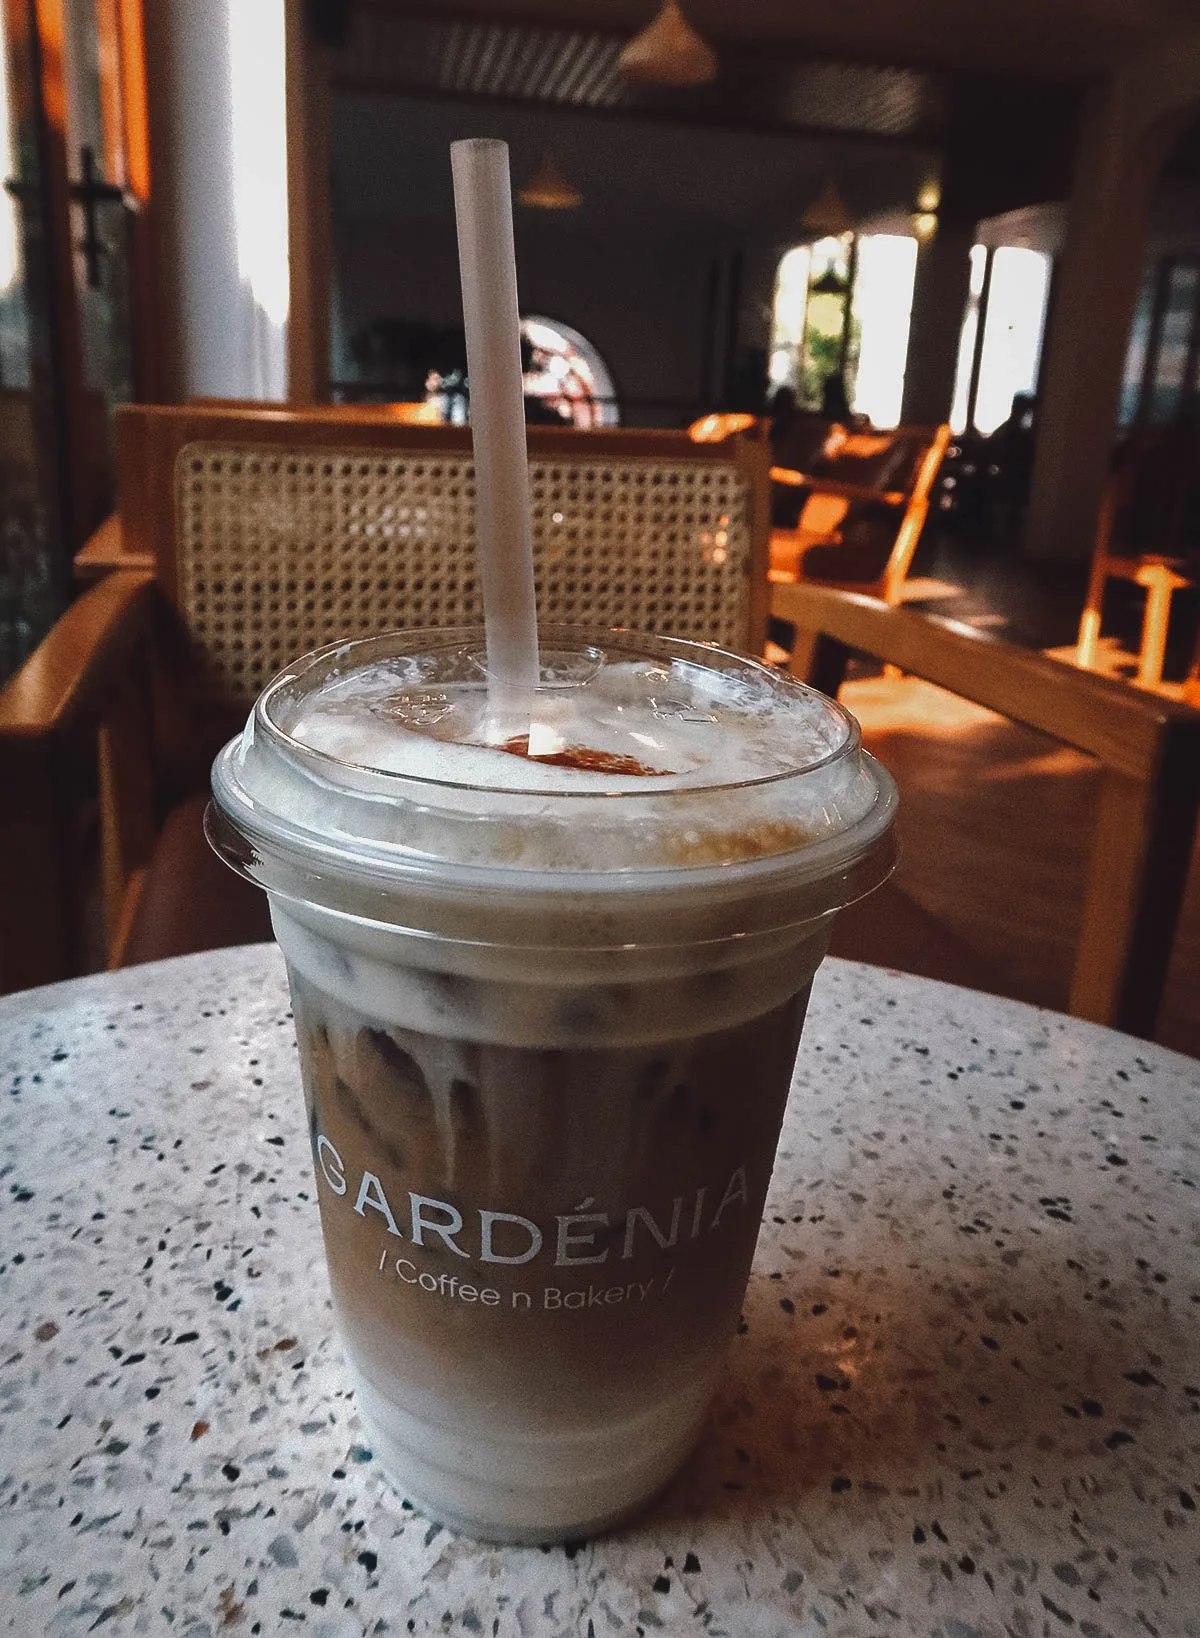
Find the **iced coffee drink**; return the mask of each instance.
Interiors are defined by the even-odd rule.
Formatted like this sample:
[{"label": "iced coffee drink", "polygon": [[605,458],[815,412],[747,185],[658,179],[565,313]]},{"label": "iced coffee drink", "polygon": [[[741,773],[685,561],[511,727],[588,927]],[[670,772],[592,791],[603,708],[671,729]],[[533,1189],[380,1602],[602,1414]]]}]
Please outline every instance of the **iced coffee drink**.
[{"label": "iced coffee drink", "polygon": [[479,633],[399,634],[328,649],[299,662],[273,683],[214,769],[213,839],[231,863],[266,887],[291,979],[326,1251],[343,1344],[374,1453],[401,1491],[433,1516],[488,1539],[540,1541],[589,1533],[626,1515],[666,1481],[694,1443],[739,1315],[812,976],[827,946],[833,912],[877,884],[890,867],[894,791],[839,706],[747,660],[667,639],[545,631],[541,677],[528,734],[498,739],[489,721]]}]

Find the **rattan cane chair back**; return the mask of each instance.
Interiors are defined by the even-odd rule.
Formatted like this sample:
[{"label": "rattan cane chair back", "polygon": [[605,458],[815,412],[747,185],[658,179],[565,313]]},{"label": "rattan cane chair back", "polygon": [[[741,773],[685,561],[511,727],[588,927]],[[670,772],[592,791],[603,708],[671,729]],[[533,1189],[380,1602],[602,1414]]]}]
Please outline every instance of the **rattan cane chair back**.
[{"label": "rattan cane chair back", "polygon": [[[123,411],[119,424],[122,549],[150,564],[187,630],[208,693],[223,704],[246,704],[275,672],[302,651],[339,638],[400,627],[444,627],[477,622],[482,614],[474,557],[474,475],[468,430],[404,425],[389,417],[343,419],[334,411],[134,407]],[[683,432],[580,433],[530,429],[531,481],[539,611],[544,619],[649,630],[760,652],[765,619],[769,455],[758,437],[717,446],[696,445]]]}]

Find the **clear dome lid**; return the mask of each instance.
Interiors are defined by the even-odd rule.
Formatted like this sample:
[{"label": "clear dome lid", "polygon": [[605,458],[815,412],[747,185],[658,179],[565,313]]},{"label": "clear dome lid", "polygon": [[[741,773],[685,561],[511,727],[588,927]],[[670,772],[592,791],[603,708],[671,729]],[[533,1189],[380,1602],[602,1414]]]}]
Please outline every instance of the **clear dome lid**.
[{"label": "clear dome lid", "polygon": [[490,720],[482,631],[400,632],[327,647],[294,663],[264,690],[242,734],[225,747],[214,765],[210,838],[230,863],[269,889],[384,919],[411,914],[414,895],[449,904],[484,892],[561,921],[574,898],[604,896],[634,914],[635,899],[677,909],[755,900],[757,925],[825,913],[868,891],[891,869],[895,789],[889,777],[862,749],[857,723],[842,706],[767,666],[703,645],[620,632],[547,628],[541,634],[541,675],[527,735],[507,735]]}]

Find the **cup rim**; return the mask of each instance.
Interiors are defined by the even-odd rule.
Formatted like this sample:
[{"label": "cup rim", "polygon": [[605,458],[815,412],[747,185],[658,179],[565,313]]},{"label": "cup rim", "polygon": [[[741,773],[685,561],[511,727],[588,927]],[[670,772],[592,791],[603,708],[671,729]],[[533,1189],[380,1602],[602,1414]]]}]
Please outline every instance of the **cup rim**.
[{"label": "cup rim", "polygon": [[[760,788],[818,773],[861,751],[861,731],[857,720],[840,702],[762,662],[717,645],[614,628],[583,626],[539,625],[539,651],[557,652],[563,647],[594,650],[601,645],[627,649],[631,658],[653,659],[656,648],[664,657],[711,669],[715,659],[762,678],[784,694],[816,701],[843,731],[838,743],[823,755],[782,770],[745,779],[694,783],[663,784],[651,779],[620,789],[575,787],[555,789],[542,786],[489,783],[488,789],[500,797],[556,802],[635,799],[653,796],[656,801]],[[349,655],[384,658],[395,652],[398,637],[413,654],[422,652],[478,649],[485,635],[481,626],[398,630],[330,643],[299,657],[273,677],[256,700],[252,716],[256,734],[261,732],[279,753],[335,781],[340,773],[381,780],[381,791],[405,788],[434,792],[478,789],[474,782],[439,778],[351,761],[298,740],[269,713],[280,693],[324,662]]]}]

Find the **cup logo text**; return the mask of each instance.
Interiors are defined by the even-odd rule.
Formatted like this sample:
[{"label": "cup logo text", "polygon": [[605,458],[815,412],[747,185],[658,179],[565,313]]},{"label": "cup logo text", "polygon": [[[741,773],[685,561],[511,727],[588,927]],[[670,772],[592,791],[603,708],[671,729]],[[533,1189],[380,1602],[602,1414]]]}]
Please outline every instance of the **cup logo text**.
[{"label": "cup logo text", "polygon": [[595,1210],[592,1196],[580,1201],[574,1210],[542,1224],[520,1214],[488,1208],[463,1213],[453,1204],[411,1191],[390,1198],[379,1175],[364,1169],[355,1182],[348,1174],[340,1153],[324,1134],[317,1135],[315,1147],[319,1175],[333,1195],[345,1198],[363,1220],[378,1219],[389,1234],[423,1248],[439,1247],[465,1260],[510,1267],[551,1260],[556,1268],[632,1260],[640,1251],[656,1249],[663,1253],[719,1229],[729,1213],[735,1217],[748,1205],[749,1195],[745,1165],[735,1167],[720,1190],[703,1185],[658,1207],[630,1206],[614,1218],[609,1212]]}]

